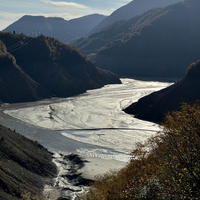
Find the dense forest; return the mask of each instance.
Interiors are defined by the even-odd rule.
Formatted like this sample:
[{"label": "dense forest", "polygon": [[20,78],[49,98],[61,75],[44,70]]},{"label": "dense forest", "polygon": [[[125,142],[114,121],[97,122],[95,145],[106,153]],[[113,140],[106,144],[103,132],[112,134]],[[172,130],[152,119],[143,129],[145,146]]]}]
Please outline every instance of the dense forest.
[{"label": "dense forest", "polygon": [[74,43],[82,52],[88,53],[96,53],[96,57],[90,60],[98,67],[109,70],[121,76],[147,76],[156,77],[160,76],[171,77],[183,77],[189,64],[199,59],[200,43],[200,29],[198,25],[200,22],[200,15],[199,11],[200,5],[200,1],[186,0],[185,1],[162,8],[155,8],[128,20],[121,20],[86,38],[82,38]]},{"label": "dense forest", "polygon": [[57,174],[57,169],[56,165],[52,161],[52,154],[39,144],[28,139],[18,133],[0,125],[0,199],[5,200],[17,200],[21,199],[26,200],[31,199],[31,196],[36,196],[31,200],[41,200],[43,199],[37,196],[42,196],[42,190],[45,184],[50,184],[50,182]]},{"label": "dense forest", "polygon": [[46,37],[41,35],[37,37],[29,37],[23,34],[16,34],[0,32],[1,48],[1,61],[0,65],[1,75],[0,89],[1,91],[0,100],[3,102],[17,102],[30,101],[57,96],[58,97],[66,97],[75,95],[86,92],[86,90],[91,89],[100,88],[106,84],[121,83],[118,77],[109,71],[99,69],[89,62],[87,56],[83,55],[79,50],[50,37]]},{"label": "dense forest", "polygon": [[196,100],[200,99],[200,95],[199,91],[200,85],[200,60],[197,61],[189,65],[186,75],[182,79],[178,81],[174,84],[162,90],[152,93],[151,94],[140,99],[139,100],[139,101],[134,103],[125,109],[124,111],[130,114],[134,114],[135,116],[136,117],[145,120],[147,120],[159,122],[163,121],[165,117],[165,115],[168,111],[172,111],[180,106],[180,104],[186,102],[190,103],[194,103]]}]

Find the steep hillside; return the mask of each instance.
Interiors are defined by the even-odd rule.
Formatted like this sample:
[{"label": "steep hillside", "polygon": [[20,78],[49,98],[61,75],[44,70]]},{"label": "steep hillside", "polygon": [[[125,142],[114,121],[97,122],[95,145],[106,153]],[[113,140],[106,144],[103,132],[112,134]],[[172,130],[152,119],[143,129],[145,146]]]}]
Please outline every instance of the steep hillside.
[{"label": "steep hillside", "polygon": [[65,43],[69,43],[71,41],[79,38],[84,36],[93,28],[107,16],[97,14],[93,14],[91,15],[85,16],[80,18],[74,19],[68,21],[61,18],[52,17],[52,18],[49,17],[47,18],[43,16],[32,16],[26,15],[21,18],[3,30],[3,32],[11,32],[15,31],[17,33],[23,33],[29,36],[32,32],[32,36],[37,36],[38,34],[42,34],[46,36],[53,37]]},{"label": "steep hillside", "polygon": [[[107,84],[117,83],[121,83],[118,77],[110,72],[98,69],[92,64],[88,61],[86,56],[80,53],[75,47],[71,47],[53,38],[46,37],[42,36],[37,37],[28,37],[22,34],[14,34],[4,33],[0,32],[0,40],[2,40],[6,46],[9,53],[6,53],[15,60],[20,68],[24,72],[33,80],[48,91],[49,96],[44,94],[41,98],[46,98],[53,95],[59,97],[66,97],[79,94],[85,92],[89,89],[99,88]],[[4,72],[8,73],[8,65],[10,62],[13,67],[11,60],[8,64],[3,60],[1,66],[5,68]],[[6,90],[8,93],[12,94],[12,90],[7,90],[6,84],[4,89],[4,83],[2,83],[2,90]],[[21,102],[21,99],[11,99],[5,102]],[[5,77],[7,82],[11,81],[12,76],[9,74]],[[16,87],[20,88],[21,86],[17,83]],[[16,77],[15,80],[21,82]]]},{"label": "steep hillside", "polygon": [[155,92],[145,97],[141,98],[138,102],[134,103],[123,111],[127,113],[136,115],[136,117],[144,120],[157,121],[162,121],[165,115],[168,111],[172,111],[176,109],[180,106],[180,104],[184,102],[193,103],[197,100],[200,100],[200,60],[199,60],[194,63],[191,64],[188,68],[188,70],[186,76],[182,79],[169,87],[157,92]]},{"label": "steep hillside", "polygon": [[109,70],[119,75],[140,76],[154,76],[177,77],[183,77],[189,64],[199,59],[200,43],[200,11],[200,2],[195,0],[186,0],[183,2],[162,8],[158,8],[150,10],[143,14],[128,20],[119,21],[104,29],[103,30],[92,35],[87,39],[78,40],[76,46],[83,52],[97,52],[97,57],[91,61],[98,67]]},{"label": "steep hillside", "polygon": [[17,64],[15,59],[14,56],[7,52],[6,47],[0,40],[0,101],[3,102],[10,102],[8,103],[18,102],[33,101],[42,99],[52,97],[53,95],[43,87],[37,83],[32,79],[25,73],[22,70]]},{"label": "steep hillside", "polygon": [[162,9],[158,8],[157,9],[153,9],[140,16],[135,17],[130,19],[131,20],[120,20],[105,28],[100,31],[95,33],[91,35],[87,38],[81,38],[71,43],[71,45],[75,46],[79,49],[84,53],[88,54],[92,53],[96,53],[102,49],[109,48],[113,48],[118,47],[117,45],[130,39],[132,35],[138,35],[143,27],[147,26],[147,25],[151,24],[152,20],[154,20],[155,14],[160,12]]},{"label": "steep hillside", "polygon": [[0,125],[0,199],[5,200],[16,200],[20,199],[22,193],[26,192],[30,192],[34,195],[41,195],[44,184],[50,181],[57,173],[57,169],[55,165],[51,162],[52,156],[50,152],[49,152],[39,144],[28,139],[23,136],[4,127]]},{"label": "steep hillside", "polygon": [[115,11],[109,16],[107,17],[103,20],[86,35],[90,35],[102,29],[103,28],[112,24],[118,20],[127,19],[129,19],[137,15],[139,15],[153,8],[160,7],[164,7],[168,5],[176,3],[181,1],[183,0],[134,0],[132,1],[126,5],[121,7]]}]

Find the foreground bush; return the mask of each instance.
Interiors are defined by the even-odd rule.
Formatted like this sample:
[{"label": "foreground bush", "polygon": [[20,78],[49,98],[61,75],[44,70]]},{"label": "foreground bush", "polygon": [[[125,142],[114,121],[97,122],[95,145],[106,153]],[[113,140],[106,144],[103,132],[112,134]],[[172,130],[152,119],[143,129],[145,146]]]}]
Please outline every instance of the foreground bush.
[{"label": "foreground bush", "polygon": [[34,195],[31,194],[31,192],[23,191],[25,192],[21,194],[21,200],[46,200],[46,198],[42,196]]},{"label": "foreground bush", "polygon": [[183,104],[178,111],[174,111],[166,115],[165,121],[161,128],[161,131],[155,136],[151,138],[143,144],[139,143],[132,152],[132,158],[126,167],[120,171],[114,171],[97,177],[97,178],[90,190],[82,199],[88,200],[91,199],[96,200],[100,199],[105,200],[127,200],[138,199],[142,200],[144,199],[149,200],[170,199],[168,200],[177,199],[200,199],[200,105],[198,101],[193,105]]}]

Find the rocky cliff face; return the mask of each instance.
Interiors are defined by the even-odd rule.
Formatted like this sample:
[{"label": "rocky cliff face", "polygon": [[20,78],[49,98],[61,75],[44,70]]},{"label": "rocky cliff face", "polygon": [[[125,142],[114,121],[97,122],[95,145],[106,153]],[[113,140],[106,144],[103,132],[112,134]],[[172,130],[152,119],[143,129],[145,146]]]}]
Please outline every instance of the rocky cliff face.
[{"label": "rocky cliff face", "polygon": [[179,81],[169,87],[157,92],[155,92],[145,97],[141,98],[138,102],[134,103],[124,110],[126,113],[133,114],[138,118],[145,120],[161,122],[164,118],[166,113],[173,110],[178,109],[178,108],[181,104],[185,102],[189,103],[193,103],[198,100],[200,100],[200,60],[198,60],[190,65],[188,68],[186,76]]},{"label": "rocky cliff face", "polygon": [[52,154],[39,144],[30,140],[11,130],[5,127],[0,125],[0,199],[5,200],[16,200],[21,199],[21,195],[25,192],[29,192],[33,195],[41,195],[44,184],[50,182],[52,178],[56,175],[57,169],[55,165],[51,162]]}]

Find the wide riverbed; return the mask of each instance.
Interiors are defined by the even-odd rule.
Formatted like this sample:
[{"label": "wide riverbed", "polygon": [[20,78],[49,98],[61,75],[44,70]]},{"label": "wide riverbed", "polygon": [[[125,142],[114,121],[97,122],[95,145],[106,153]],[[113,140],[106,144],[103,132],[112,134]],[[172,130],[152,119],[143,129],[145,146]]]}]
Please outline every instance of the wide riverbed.
[{"label": "wide riverbed", "polygon": [[[167,80],[163,81],[146,81],[124,78],[120,80],[124,84],[108,85],[100,89],[87,91],[87,93],[78,96],[67,98],[55,98],[36,102],[16,104],[4,104],[0,109],[0,124],[4,125],[30,138],[39,142],[51,151],[64,154],[75,153],[90,158],[98,158],[115,162],[127,162],[129,158],[131,150],[133,149],[136,142],[143,141],[155,133],[159,130],[159,126],[153,123],[139,120],[123,112],[122,109],[144,96],[168,86],[173,83]],[[117,165],[112,166],[111,163],[104,167],[104,171]],[[99,169],[92,172],[90,167],[89,173],[97,173]]]}]

